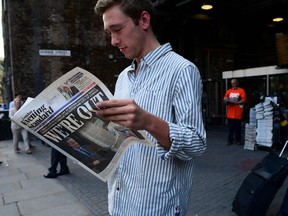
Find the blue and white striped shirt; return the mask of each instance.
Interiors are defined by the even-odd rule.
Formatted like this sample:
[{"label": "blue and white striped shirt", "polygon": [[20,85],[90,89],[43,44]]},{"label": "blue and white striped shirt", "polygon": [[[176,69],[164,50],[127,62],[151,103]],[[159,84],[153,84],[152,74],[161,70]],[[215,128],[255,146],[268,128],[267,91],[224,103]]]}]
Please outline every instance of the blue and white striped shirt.
[{"label": "blue and white striped shirt", "polygon": [[201,109],[202,85],[201,78],[198,69],[194,64],[172,51],[172,47],[167,43],[147,54],[138,65],[139,69],[135,77],[135,66],[133,63],[120,74],[116,84],[115,94],[115,98],[133,98],[140,107],[168,122],[170,130],[170,138],[172,142],[172,147],[168,150],[163,147],[149,134],[147,134],[156,145],[153,147],[148,147],[138,143],[131,146],[126,152],[116,171],[108,181],[108,193],[109,211],[112,216],[167,216],[184,215],[188,205],[192,184],[192,179],[194,171],[193,164],[193,158],[202,154],[206,148],[206,133],[203,125]]}]

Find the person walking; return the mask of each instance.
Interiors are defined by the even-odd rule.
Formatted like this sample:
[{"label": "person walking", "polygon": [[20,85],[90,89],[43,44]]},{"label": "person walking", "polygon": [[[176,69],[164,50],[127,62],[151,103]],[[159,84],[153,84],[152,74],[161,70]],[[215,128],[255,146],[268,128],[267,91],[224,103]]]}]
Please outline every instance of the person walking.
[{"label": "person walking", "polygon": [[127,58],[132,60],[132,64],[121,72],[116,82],[114,99],[102,101],[96,104],[99,109],[96,114],[107,120],[134,130],[144,130],[155,145],[151,147],[136,142],[127,149],[114,173],[108,180],[108,207],[110,215],[135,215],[139,216],[156,215],[166,216],[185,215],[187,209],[192,188],[194,169],[194,158],[204,153],[206,148],[206,133],[203,122],[201,109],[202,87],[202,82],[198,68],[194,64],[173,51],[170,43],[161,45],[154,34],[152,25],[155,17],[152,3],[148,0],[98,0],[95,7],[96,12],[102,17],[105,32],[110,36],[112,45],[118,48]]},{"label": "person walking", "polygon": [[15,93],[14,97],[12,101],[10,101],[9,105],[9,109],[14,107],[14,101],[15,99],[19,99],[20,100],[22,104],[21,105],[23,104],[22,97],[22,93]]},{"label": "person walking", "polygon": [[[231,88],[227,90],[227,91],[224,96],[224,102],[227,107],[228,130],[228,140],[227,145],[232,145],[234,140],[235,141],[236,145],[241,145],[242,138],[241,135],[241,123],[243,119],[244,111],[244,105],[246,102],[246,93],[244,89],[239,87],[239,81],[236,79],[232,79],[231,82]],[[234,139],[234,135],[235,135],[235,139]]]},{"label": "person walking", "polygon": [[[44,175],[45,178],[57,178],[58,176],[65,175],[70,173],[69,167],[67,165],[67,157],[63,154],[57,150],[55,148],[51,147],[51,165],[49,169],[48,167],[48,171],[49,171],[47,175]],[[61,171],[57,172],[57,167],[59,163],[60,165],[60,170]]]},{"label": "person walking", "polygon": [[[32,152],[31,148],[34,147],[30,142],[28,134],[28,131],[13,121],[11,121],[11,129],[13,137],[13,144],[15,153],[20,153],[21,149],[19,147],[19,143],[20,133],[22,136],[23,140],[25,149],[27,154],[31,154]],[[12,106],[9,110],[9,117],[11,120],[11,118],[20,108],[22,104],[22,102],[20,98],[15,98],[14,101],[14,106]]]}]

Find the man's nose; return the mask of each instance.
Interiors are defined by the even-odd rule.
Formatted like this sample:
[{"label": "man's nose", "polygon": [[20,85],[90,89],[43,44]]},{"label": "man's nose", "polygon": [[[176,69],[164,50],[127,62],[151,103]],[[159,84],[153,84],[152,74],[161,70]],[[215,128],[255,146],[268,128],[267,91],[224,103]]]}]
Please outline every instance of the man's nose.
[{"label": "man's nose", "polygon": [[111,34],[111,42],[112,46],[117,46],[119,43],[119,39],[117,35],[113,34]]}]

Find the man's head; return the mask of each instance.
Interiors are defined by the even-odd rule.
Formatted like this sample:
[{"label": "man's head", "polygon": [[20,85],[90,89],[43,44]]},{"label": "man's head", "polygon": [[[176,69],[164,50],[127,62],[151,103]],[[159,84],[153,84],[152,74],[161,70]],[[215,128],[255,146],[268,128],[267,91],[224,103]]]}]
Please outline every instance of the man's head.
[{"label": "man's head", "polygon": [[111,44],[119,48],[120,52],[124,54],[126,58],[131,59],[140,59],[149,52],[157,47],[158,44],[155,37],[153,32],[151,23],[154,18],[154,12],[152,4],[149,0],[98,0],[98,1],[95,7],[95,11],[102,16],[103,21],[104,25],[104,29],[111,38]]},{"label": "man's head", "polygon": [[238,80],[236,79],[232,79],[231,81],[231,85],[233,89],[237,89],[239,84]]},{"label": "man's head", "polygon": [[20,98],[16,97],[14,100],[14,106],[16,109],[17,111],[21,106],[21,102],[22,104],[21,100],[21,96]]},{"label": "man's head", "polygon": [[63,85],[62,89],[63,87],[63,91],[68,92],[70,91],[70,87],[66,85]]},{"label": "man's head", "polygon": [[66,142],[67,142],[68,146],[70,146],[72,148],[79,148],[80,146],[80,145],[77,141],[72,138],[68,138]]},{"label": "man's head", "polygon": [[102,16],[108,9],[116,5],[119,5],[123,13],[124,13],[128,16],[131,17],[135,24],[136,25],[138,25],[141,17],[141,13],[146,10],[150,15],[152,17],[151,20],[154,20],[154,9],[152,4],[150,0],[98,0],[96,4],[95,9],[96,13],[97,13]]}]

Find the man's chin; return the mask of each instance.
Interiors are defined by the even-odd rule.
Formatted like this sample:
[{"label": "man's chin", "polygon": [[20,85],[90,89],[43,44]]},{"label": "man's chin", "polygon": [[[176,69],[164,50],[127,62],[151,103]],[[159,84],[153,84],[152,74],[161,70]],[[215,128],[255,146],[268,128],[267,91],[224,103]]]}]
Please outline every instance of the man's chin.
[{"label": "man's chin", "polygon": [[133,60],[135,58],[129,55],[130,54],[125,54],[123,53],[125,57],[126,58],[130,60]]}]

